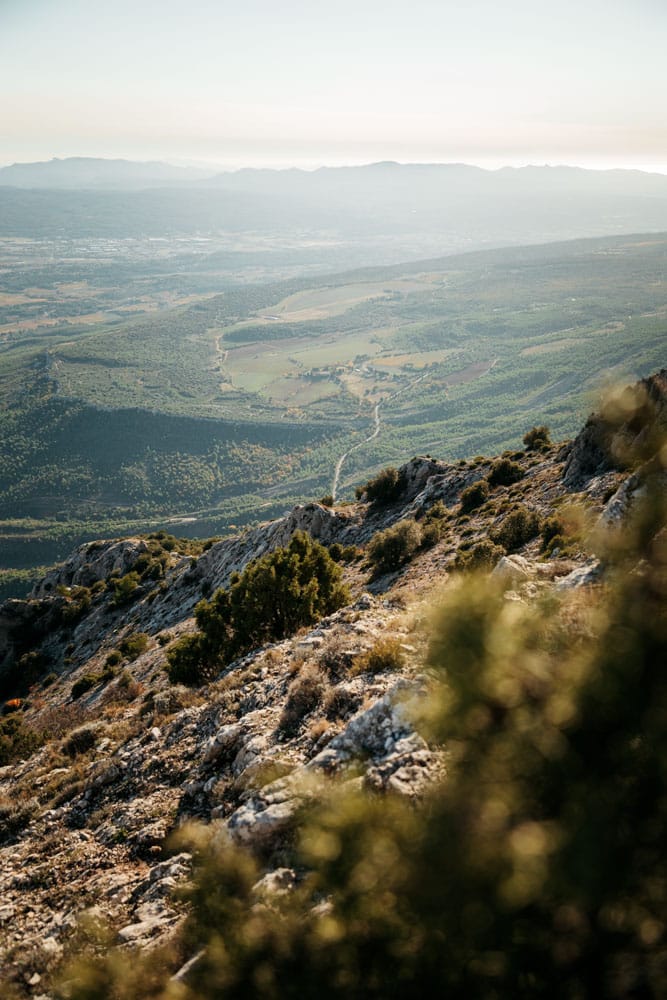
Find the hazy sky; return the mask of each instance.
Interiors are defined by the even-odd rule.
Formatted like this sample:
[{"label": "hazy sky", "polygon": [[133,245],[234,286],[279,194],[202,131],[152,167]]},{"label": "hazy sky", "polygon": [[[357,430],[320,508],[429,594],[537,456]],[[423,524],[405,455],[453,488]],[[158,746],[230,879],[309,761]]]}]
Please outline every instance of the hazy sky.
[{"label": "hazy sky", "polygon": [[632,166],[667,171],[667,0],[300,0],[0,0],[0,163],[76,155],[209,161],[228,166],[340,163],[388,159],[403,161],[465,161],[491,167],[505,163],[576,163],[586,166]]}]

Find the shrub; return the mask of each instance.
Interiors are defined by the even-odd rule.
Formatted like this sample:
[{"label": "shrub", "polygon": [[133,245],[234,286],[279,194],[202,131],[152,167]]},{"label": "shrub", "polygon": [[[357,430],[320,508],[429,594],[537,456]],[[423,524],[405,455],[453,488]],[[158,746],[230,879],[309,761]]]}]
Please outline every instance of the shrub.
[{"label": "shrub", "polygon": [[270,641],[283,638],[335,611],[349,600],[348,588],[342,583],[342,572],[324,547],[303,532],[295,532],[289,544],[249,564],[241,574],[233,574],[228,589],[219,589],[209,601],[203,600],[195,607],[195,617],[201,634],[182,639],[169,650],[167,671],[172,681],[191,685],[203,683],[218,673],[222,664],[249,650]]},{"label": "shrub", "polygon": [[562,538],[565,529],[562,521],[558,516],[553,516],[545,519],[542,523],[540,533],[542,540],[542,550],[546,551],[553,539],[558,536]]},{"label": "shrub", "polygon": [[500,525],[491,535],[493,541],[501,545],[509,552],[516,550],[538,535],[540,528],[540,520],[537,513],[519,505],[502,521]]},{"label": "shrub", "polygon": [[105,663],[106,666],[112,668],[116,666],[122,662],[123,656],[119,649],[115,649],[110,652],[106,658]]},{"label": "shrub", "polygon": [[405,484],[401,474],[395,467],[387,467],[376,476],[368,481],[364,487],[358,487],[356,493],[358,499],[365,494],[368,501],[379,505],[391,503],[401,495]]},{"label": "shrub", "polygon": [[99,675],[91,673],[86,673],[73,684],[71,690],[71,697],[75,700],[99,683],[100,679]]},{"label": "shrub", "polygon": [[293,735],[299,728],[304,718],[314,710],[321,702],[327,688],[328,683],[323,673],[314,665],[308,665],[301,670],[296,678],[290,685],[288,689],[286,702],[279,721],[279,728],[285,735]]},{"label": "shrub", "polygon": [[323,707],[326,718],[330,720],[340,719],[344,719],[353,713],[359,706],[361,698],[348,688],[342,685],[337,685],[329,690],[324,700]]},{"label": "shrub", "polygon": [[333,507],[334,503],[334,499],[332,494],[327,494],[321,497],[319,502],[324,506],[329,507]]},{"label": "shrub", "polygon": [[21,714],[13,714],[0,719],[0,767],[16,760],[30,756],[42,743],[41,737],[31,727],[27,726]]},{"label": "shrub", "polygon": [[147,647],[149,638],[146,633],[136,632],[123,639],[119,645],[119,649],[122,655],[130,660],[135,660]]},{"label": "shrub", "polygon": [[411,559],[417,550],[421,542],[422,533],[418,524],[412,519],[405,519],[386,529],[375,534],[368,546],[367,552],[368,558],[376,573],[380,574],[397,570]]},{"label": "shrub", "polygon": [[461,513],[467,513],[479,507],[485,503],[489,496],[489,488],[488,483],[484,480],[479,480],[463,490],[460,497],[460,507]]},{"label": "shrub", "polygon": [[491,570],[505,553],[504,547],[488,539],[484,539],[466,551],[460,546],[454,564],[454,569],[461,571]]},{"label": "shrub", "polygon": [[502,458],[493,463],[488,478],[488,483],[490,486],[505,485],[510,485],[520,480],[524,475],[523,471],[519,465],[508,458]]},{"label": "shrub", "polygon": [[135,597],[139,584],[140,576],[133,571],[128,573],[124,576],[114,581],[113,590],[113,602],[115,606],[121,606],[128,603]]},{"label": "shrub", "polygon": [[543,446],[547,446],[551,445],[549,428],[543,424],[539,426],[534,426],[523,436],[523,442],[527,450],[541,450]]},{"label": "shrub", "polygon": [[334,561],[338,563],[350,563],[356,560],[359,556],[359,551],[356,546],[352,545],[344,546],[337,542],[330,545],[328,549],[329,554]]},{"label": "shrub", "polygon": [[358,655],[353,662],[352,673],[357,674],[366,672],[373,674],[386,671],[398,671],[403,667],[405,660],[405,653],[401,645],[401,641],[394,637],[379,638],[370,649]]},{"label": "shrub", "polygon": [[0,845],[11,843],[39,812],[39,804],[37,799],[19,800],[2,797],[0,801]]},{"label": "shrub", "polygon": [[98,727],[93,725],[85,725],[72,731],[62,745],[62,751],[70,757],[74,757],[86,752],[94,747],[97,741]]},{"label": "shrub", "polygon": [[442,500],[437,500],[428,510],[424,516],[424,523],[438,522],[443,521],[449,518],[449,511]]},{"label": "shrub", "polygon": [[431,521],[422,527],[421,536],[420,547],[425,550],[433,547],[439,542],[442,536],[442,526],[436,521]]}]

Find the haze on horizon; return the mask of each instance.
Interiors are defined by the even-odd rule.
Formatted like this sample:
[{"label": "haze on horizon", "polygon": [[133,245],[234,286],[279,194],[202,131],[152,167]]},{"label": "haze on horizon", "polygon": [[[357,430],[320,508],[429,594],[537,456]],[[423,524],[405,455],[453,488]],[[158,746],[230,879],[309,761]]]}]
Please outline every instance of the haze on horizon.
[{"label": "haze on horizon", "polygon": [[340,164],[391,159],[404,162],[467,162],[489,167],[549,162],[595,167],[633,167],[667,172],[667,127],[664,110],[667,73],[663,50],[667,13],[664,0],[563,0],[558,4],[521,0],[468,0],[465,6],[451,0],[365,0],[340,0],[336,5],[318,0],[248,0],[242,7],[227,0],[196,0],[188,6],[174,0],[117,0],[113,5],[94,0],[0,0],[0,86],[5,97],[0,126],[0,164],[77,155],[214,163],[223,167]]}]

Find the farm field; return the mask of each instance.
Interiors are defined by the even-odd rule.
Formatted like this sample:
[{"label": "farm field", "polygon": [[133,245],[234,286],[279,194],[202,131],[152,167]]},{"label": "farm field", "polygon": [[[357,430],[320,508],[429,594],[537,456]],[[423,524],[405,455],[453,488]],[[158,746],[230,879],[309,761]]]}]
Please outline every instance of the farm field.
[{"label": "farm field", "polygon": [[[337,494],[343,499],[379,468],[423,451],[452,459],[517,447],[527,426],[547,422],[555,439],[571,435],[605,383],[636,378],[664,365],[667,354],[667,235],[650,234],[478,252],[332,275],[310,274],[269,281],[235,283],[212,274],[193,292],[195,255],[188,263],[180,249],[175,282],[136,246],[127,284],[106,260],[102,275],[74,281],[75,266],[54,265],[51,280],[43,246],[39,275],[25,265],[26,243],[3,246],[3,289],[0,304],[0,567],[17,572],[62,557],[77,540],[162,526],[174,517],[184,535],[214,534],[278,513],[293,503],[330,493],[334,468],[344,453]],[[160,251],[170,268],[175,264],[166,245]]]}]

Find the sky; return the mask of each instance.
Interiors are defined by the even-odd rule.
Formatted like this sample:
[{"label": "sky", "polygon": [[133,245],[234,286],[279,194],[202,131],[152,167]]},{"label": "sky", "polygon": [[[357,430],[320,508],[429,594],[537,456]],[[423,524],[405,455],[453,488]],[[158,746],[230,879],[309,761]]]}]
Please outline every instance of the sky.
[{"label": "sky", "polygon": [[360,163],[389,159],[401,162],[466,162],[488,167],[529,163],[567,163],[590,167],[632,167],[667,172],[667,59],[667,1],[659,0],[303,0],[0,0],[0,164],[73,156],[100,156],[215,164],[224,168]]}]

